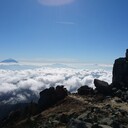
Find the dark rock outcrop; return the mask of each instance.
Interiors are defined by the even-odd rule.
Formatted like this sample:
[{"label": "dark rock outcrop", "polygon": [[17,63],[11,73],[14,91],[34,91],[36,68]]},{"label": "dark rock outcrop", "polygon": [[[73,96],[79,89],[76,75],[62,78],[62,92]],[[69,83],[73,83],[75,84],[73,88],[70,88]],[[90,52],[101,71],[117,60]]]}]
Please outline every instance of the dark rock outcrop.
[{"label": "dark rock outcrop", "polygon": [[84,86],[82,86],[77,90],[79,95],[88,95],[91,94],[89,95],[94,94],[94,92],[93,88],[91,88],[86,85]]},{"label": "dark rock outcrop", "polygon": [[101,93],[105,95],[111,95],[112,92],[112,88],[111,87],[107,82],[96,79],[94,79],[94,83],[97,91],[100,93]]},{"label": "dark rock outcrop", "polygon": [[113,73],[112,79],[112,83],[109,85],[107,82],[98,80],[99,79],[95,79],[94,82],[96,89],[96,90],[98,93],[102,93],[103,95],[107,95],[116,96],[120,98],[124,101],[128,101],[128,93],[127,95],[128,87],[128,48],[126,51],[126,56],[124,58],[120,58],[116,59],[114,64],[113,66],[113,70],[112,75]]},{"label": "dark rock outcrop", "polygon": [[126,57],[122,58],[119,58],[115,60],[113,68],[113,76],[112,81],[113,85],[117,88],[121,88],[120,89],[125,86],[126,87],[128,87],[128,48],[126,51]]},{"label": "dark rock outcrop", "polygon": [[48,88],[50,89],[46,89],[41,92],[40,93],[40,97],[38,102],[39,108],[40,111],[44,110],[53,105],[59,101],[65,98],[68,94],[67,90],[62,86],[57,86],[56,89],[53,87]]}]

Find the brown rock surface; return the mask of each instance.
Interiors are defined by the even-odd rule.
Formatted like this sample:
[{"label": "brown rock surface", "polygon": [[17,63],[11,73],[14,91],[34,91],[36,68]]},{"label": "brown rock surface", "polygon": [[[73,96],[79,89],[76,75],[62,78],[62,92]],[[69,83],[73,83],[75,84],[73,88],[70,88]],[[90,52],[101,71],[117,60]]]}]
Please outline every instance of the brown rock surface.
[{"label": "brown rock surface", "polygon": [[[32,116],[21,121],[15,122],[15,125],[11,128],[24,128],[22,127],[29,128],[39,128],[78,128],[78,126],[81,126],[87,128],[91,128],[95,126],[102,127],[114,128],[119,127],[128,128],[128,103],[126,102],[116,102],[121,99],[117,98],[119,97],[110,98],[106,98],[101,95],[87,96],[81,96],[77,94],[72,94],[68,96],[65,99],[46,110],[34,116]],[[10,127],[6,127],[6,128],[10,128]]]}]

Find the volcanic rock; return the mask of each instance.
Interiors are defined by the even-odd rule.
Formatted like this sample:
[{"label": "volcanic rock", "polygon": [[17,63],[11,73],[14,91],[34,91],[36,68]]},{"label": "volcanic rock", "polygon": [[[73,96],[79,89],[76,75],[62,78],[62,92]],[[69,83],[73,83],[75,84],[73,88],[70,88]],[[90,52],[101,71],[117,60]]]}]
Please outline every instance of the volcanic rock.
[{"label": "volcanic rock", "polygon": [[81,121],[77,119],[71,119],[67,127],[70,128],[87,128],[84,121]]},{"label": "volcanic rock", "polygon": [[111,87],[107,82],[96,79],[94,79],[94,83],[97,91],[100,93],[101,93],[105,95],[111,95],[112,91]]},{"label": "volcanic rock", "polygon": [[53,105],[59,101],[65,98],[68,94],[66,89],[62,86],[57,86],[56,89],[53,87],[48,88],[50,89],[46,89],[41,92],[40,93],[40,97],[38,103],[40,111],[44,110]]},{"label": "volcanic rock", "polygon": [[85,86],[81,86],[78,90],[78,93],[79,95],[83,95],[94,94],[94,90],[86,85]]},{"label": "volcanic rock", "polygon": [[115,87],[121,89],[123,86],[128,87],[128,48],[126,51],[126,56],[123,58],[119,58],[115,60],[113,68],[113,75],[112,82]]}]

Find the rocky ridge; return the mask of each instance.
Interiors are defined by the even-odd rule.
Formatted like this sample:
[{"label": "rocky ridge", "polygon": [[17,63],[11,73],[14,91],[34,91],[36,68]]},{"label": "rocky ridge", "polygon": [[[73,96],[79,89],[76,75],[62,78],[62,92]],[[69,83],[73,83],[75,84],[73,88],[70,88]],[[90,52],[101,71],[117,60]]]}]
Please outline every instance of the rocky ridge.
[{"label": "rocky ridge", "polygon": [[[24,128],[22,127],[29,128],[128,128],[128,103],[121,100],[120,98],[116,97],[106,97],[100,94],[93,95],[88,95],[70,94],[62,100],[45,110],[37,114],[33,115],[28,115],[24,118],[22,120],[20,116],[18,119],[18,113],[16,112],[14,113],[16,114],[9,117],[11,118],[8,122],[8,124],[6,120],[6,126],[5,124],[3,128]],[[16,118],[14,120],[13,116]],[[28,112],[29,108],[27,111]]]}]

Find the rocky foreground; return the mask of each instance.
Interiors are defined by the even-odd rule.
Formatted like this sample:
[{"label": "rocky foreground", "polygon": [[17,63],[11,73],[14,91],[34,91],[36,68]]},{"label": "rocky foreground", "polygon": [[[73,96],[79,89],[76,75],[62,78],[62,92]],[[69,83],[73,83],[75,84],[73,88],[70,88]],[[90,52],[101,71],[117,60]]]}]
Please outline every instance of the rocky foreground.
[{"label": "rocky foreground", "polygon": [[10,123],[7,127],[24,128],[22,127],[29,128],[128,128],[128,104],[124,102],[121,102],[120,98],[114,97],[116,98],[103,98],[102,96],[94,97],[86,96],[70,95],[67,97],[59,103],[52,107],[34,116],[29,117],[23,120],[21,120],[15,121]]},{"label": "rocky foreground", "polygon": [[[47,89],[41,92],[40,94],[40,98],[38,104],[32,103],[29,104],[25,109],[13,111],[7,118],[3,120],[1,127],[4,128],[128,128],[128,102],[124,100],[123,100],[121,96],[124,92],[128,96],[127,91],[121,91],[122,94],[120,95],[119,94],[119,89],[113,96],[111,95],[105,95],[95,89],[95,90],[92,89],[87,86],[82,86],[82,87],[78,89],[78,93],[74,94],[70,94],[62,87],[64,86],[58,86],[56,89],[52,88]],[[43,107],[43,103],[45,103],[45,107]],[[59,97],[58,101],[57,97]]]}]

